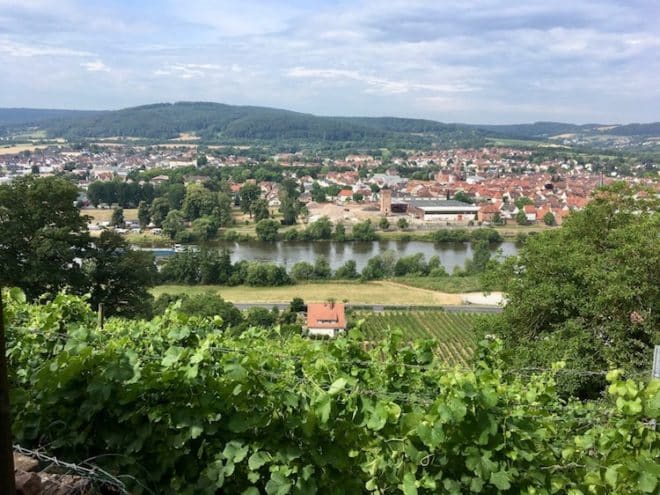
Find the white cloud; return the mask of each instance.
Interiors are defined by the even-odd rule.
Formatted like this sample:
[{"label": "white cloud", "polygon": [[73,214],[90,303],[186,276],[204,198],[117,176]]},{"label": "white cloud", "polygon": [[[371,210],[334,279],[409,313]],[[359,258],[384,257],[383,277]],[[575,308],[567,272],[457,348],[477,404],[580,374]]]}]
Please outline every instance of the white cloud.
[{"label": "white cloud", "polygon": [[70,48],[51,45],[22,43],[7,39],[0,39],[0,52],[13,57],[27,57],[50,56],[65,56],[70,57],[93,56],[94,54],[89,52]]},{"label": "white cloud", "polygon": [[369,93],[394,94],[398,94],[409,93],[415,91],[427,91],[441,93],[467,92],[476,90],[478,88],[462,83],[431,83],[406,80],[393,80],[370,75],[366,75],[354,70],[334,69],[317,69],[301,67],[294,67],[286,72],[287,77],[300,78],[308,78],[332,81],[337,81],[343,79],[353,80],[365,83],[367,87],[365,91]]},{"label": "white cloud", "polygon": [[88,71],[91,72],[109,72],[112,70],[107,66],[100,60],[96,60],[95,61],[87,62],[80,65]]}]

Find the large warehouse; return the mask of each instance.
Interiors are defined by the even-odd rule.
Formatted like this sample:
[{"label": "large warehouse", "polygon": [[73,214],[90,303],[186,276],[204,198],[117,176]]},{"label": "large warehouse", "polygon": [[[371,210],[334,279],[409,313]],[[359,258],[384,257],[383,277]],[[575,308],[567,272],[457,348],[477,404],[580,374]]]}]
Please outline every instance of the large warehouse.
[{"label": "large warehouse", "polygon": [[472,221],[476,221],[476,216],[480,207],[470,204],[455,200],[449,200],[433,198],[412,198],[403,197],[391,198],[386,195],[385,202],[381,201],[381,212],[385,214],[394,213],[407,213],[424,222],[450,224],[460,224],[465,225]]}]

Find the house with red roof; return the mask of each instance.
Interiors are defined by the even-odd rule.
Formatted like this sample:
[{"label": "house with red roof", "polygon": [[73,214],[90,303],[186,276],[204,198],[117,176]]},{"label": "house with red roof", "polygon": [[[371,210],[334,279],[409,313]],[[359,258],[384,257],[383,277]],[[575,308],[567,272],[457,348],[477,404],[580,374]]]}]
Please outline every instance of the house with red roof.
[{"label": "house with red roof", "polygon": [[329,302],[323,303],[308,303],[307,308],[307,332],[309,336],[334,338],[341,332],[345,331],[346,325],[345,307],[343,303]]}]

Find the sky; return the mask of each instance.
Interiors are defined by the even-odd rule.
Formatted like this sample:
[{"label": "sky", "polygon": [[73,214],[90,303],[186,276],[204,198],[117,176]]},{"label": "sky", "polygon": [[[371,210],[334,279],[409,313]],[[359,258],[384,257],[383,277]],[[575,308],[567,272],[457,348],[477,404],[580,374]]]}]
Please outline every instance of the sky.
[{"label": "sky", "polygon": [[166,101],[213,101],[231,104],[269,106],[322,115],[399,116],[468,123],[518,123],[545,120],[582,123],[650,122],[660,120],[660,0],[458,0],[292,0],[288,1],[162,0],[0,0],[0,107],[114,109]]}]

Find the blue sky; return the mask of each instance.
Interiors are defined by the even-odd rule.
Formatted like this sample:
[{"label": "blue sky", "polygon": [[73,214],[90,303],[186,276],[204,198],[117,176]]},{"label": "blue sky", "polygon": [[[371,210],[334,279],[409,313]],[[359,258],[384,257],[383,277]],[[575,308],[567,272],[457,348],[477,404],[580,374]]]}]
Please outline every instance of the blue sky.
[{"label": "blue sky", "polygon": [[233,104],[264,105],[323,115],[387,115],[428,118],[447,122],[506,123],[547,120],[612,123],[660,121],[660,0],[521,1],[451,0],[203,1],[0,0],[0,106],[57,108],[110,109],[164,101],[215,101]]}]

